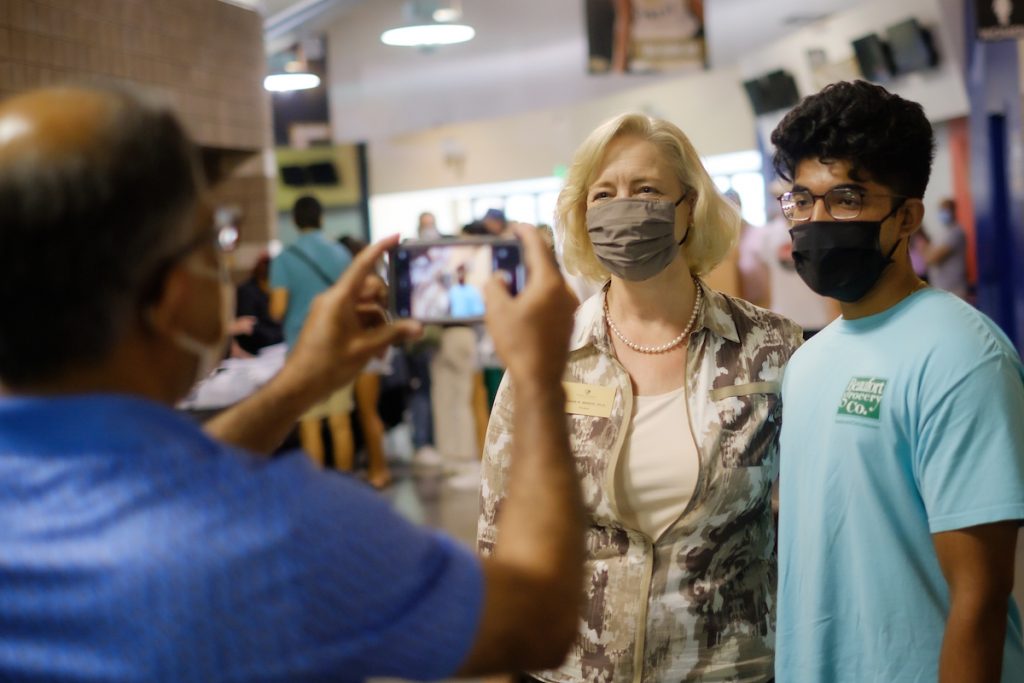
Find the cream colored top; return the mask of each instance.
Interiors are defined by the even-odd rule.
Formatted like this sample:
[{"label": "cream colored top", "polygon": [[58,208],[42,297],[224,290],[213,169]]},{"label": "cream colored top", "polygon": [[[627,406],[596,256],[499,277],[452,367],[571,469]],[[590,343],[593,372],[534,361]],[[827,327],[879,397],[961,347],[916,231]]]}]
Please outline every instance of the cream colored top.
[{"label": "cream colored top", "polygon": [[699,457],[690,426],[685,389],[681,388],[665,394],[634,397],[634,413],[623,449],[617,465],[616,478],[620,513],[627,526],[640,530],[655,541],[678,519],[685,509],[696,488],[699,470]]}]

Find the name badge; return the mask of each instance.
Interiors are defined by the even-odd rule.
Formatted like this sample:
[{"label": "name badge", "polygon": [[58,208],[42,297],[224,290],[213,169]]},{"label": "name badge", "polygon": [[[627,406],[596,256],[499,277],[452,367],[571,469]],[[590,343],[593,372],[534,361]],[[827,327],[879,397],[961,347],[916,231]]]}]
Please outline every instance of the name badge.
[{"label": "name badge", "polygon": [[569,382],[563,382],[563,386],[567,396],[566,409],[567,413],[598,417],[610,418],[616,391],[615,388]]}]

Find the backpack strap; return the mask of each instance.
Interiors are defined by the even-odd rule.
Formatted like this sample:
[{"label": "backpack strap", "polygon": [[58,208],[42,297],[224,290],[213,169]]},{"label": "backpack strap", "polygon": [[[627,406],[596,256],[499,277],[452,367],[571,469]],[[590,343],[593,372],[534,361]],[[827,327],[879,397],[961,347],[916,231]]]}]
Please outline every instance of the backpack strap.
[{"label": "backpack strap", "polygon": [[319,265],[307,254],[294,243],[285,250],[294,254],[300,258],[326,285],[331,286],[335,283],[335,280],[329,277]]}]

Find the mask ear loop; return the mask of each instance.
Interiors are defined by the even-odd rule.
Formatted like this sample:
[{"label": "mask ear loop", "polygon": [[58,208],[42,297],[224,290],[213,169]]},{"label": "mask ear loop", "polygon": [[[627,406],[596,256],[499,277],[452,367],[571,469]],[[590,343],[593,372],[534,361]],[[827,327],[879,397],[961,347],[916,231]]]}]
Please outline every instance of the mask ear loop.
[{"label": "mask ear loop", "polygon": [[[682,246],[685,242],[688,236],[689,231],[692,226],[692,214],[691,216],[683,236],[681,240],[677,244],[677,246]],[[677,207],[685,200],[690,196],[691,191],[687,190],[674,204],[675,207]]]},{"label": "mask ear loop", "polygon": [[[879,221],[879,225],[880,225],[893,216],[902,208],[906,205],[906,199],[900,199],[899,204],[892,209],[888,214]],[[901,236],[894,244],[888,253],[885,257],[885,260],[887,264],[892,262],[892,256],[895,252],[903,238]]]}]

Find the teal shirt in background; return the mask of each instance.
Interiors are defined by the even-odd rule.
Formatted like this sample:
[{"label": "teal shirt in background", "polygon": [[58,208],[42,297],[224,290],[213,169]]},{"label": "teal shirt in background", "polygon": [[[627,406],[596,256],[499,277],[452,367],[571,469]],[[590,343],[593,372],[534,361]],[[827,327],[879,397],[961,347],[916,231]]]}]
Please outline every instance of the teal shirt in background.
[{"label": "teal shirt in background", "polygon": [[293,346],[305,321],[312,300],[336,281],[352,262],[352,256],[343,246],[326,238],[319,229],[302,232],[298,239],[272,260],[270,268],[270,285],[272,289],[288,289],[288,303],[283,322],[285,340],[288,346]]},{"label": "teal shirt in background", "polygon": [[465,318],[485,315],[485,308],[484,301],[479,291],[473,285],[456,283],[448,291],[451,318]]},{"label": "teal shirt in background", "polygon": [[[787,367],[783,387],[784,412],[781,439],[779,578],[776,672],[780,683],[935,683],[950,597],[932,542],[932,534],[1000,521],[1024,519],[1024,372],[1017,352],[992,321],[953,295],[926,288],[883,313],[856,320],[837,320],[799,349]],[[1019,613],[1011,597],[1003,665],[1002,683],[1024,682],[1024,650]]]}]

